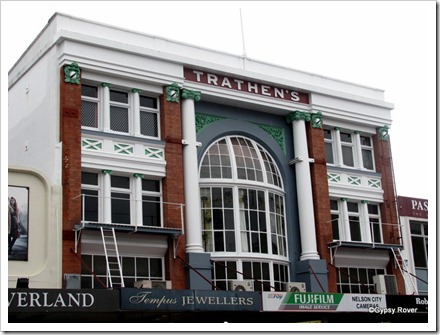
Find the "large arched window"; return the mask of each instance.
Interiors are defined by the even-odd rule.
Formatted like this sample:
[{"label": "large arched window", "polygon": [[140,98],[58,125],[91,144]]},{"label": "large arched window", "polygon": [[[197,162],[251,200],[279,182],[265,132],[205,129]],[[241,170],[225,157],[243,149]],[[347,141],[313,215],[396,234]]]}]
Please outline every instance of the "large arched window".
[{"label": "large arched window", "polygon": [[205,251],[210,253],[215,264],[213,274],[215,285],[226,290],[228,281],[235,279],[258,279],[255,283],[255,290],[281,290],[288,279],[288,261],[283,182],[277,165],[268,152],[254,140],[239,136],[228,136],[218,140],[209,147],[204,154],[200,170],[202,233]]}]

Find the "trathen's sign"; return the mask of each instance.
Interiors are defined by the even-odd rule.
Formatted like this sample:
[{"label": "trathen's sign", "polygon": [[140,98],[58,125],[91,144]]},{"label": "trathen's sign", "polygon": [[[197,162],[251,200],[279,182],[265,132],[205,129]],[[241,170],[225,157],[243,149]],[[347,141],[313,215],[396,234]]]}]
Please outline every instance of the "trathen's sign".
[{"label": "trathen's sign", "polygon": [[425,199],[413,198],[398,196],[399,215],[402,216],[421,218],[428,219],[428,200]]},{"label": "trathen's sign", "polygon": [[50,289],[9,289],[8,308],[8,312],[28,312],[51,311],[59,311],[68,312],[75,311],[88,312],[111,311],[115,311],[119,310],[119,292],[111,290],[94,290],[84,289],[72,290]]},{"label": "trathen's sign", "polygon": [[309,94],[292,89],[278,87],[263,83],[259,83],[233,77],[193,69],[185,68],[184,71],[185,80],[225,89],[247,93],[296,103],[309,104]]},{"label": "trathen's sign", "polygon": [[125,288],[121,290],[121,310],[180,311],[260,311],[261,303],[261,298],[259,292],[227,291],[193,290],[161,290],[159,289],[149,290],[133,288]]}]

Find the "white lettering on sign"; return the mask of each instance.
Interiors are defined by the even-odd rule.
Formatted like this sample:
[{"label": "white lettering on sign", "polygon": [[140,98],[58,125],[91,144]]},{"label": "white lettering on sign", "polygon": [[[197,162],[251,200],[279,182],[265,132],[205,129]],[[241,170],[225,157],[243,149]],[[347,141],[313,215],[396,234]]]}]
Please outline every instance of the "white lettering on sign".
[{"label": "white lettering on sign", "polygon": [[422,201],[414,200],[415,199],[411,200],[412,209],[415,210],[429,211],[428,210],[428,201]]},{"label": "white lettering on sign", "polygon": [[77,307],[81,307],[85,308],[90,307],[94,304],[94,296],[89,293],[65,293],[67,294],[60,293],[53,297],[49,297],[49,292],[12,292],[10,295],[8,305],[9,306],[15,301],[17,307],[23,307],[21,308],[32,307],[47,307],[57,308],[61,307],[66,308]]},{"label": "white lettering on sign", "polygon": [[301,93],[293,90],[277,87],[270,85],[233,78],[219,74],[210,73],[196,70],[184,68],[186,80],[208,85],[254,94],[293,102],[297,102],[307,104],[309,103],[309,95],[306,93]]}]

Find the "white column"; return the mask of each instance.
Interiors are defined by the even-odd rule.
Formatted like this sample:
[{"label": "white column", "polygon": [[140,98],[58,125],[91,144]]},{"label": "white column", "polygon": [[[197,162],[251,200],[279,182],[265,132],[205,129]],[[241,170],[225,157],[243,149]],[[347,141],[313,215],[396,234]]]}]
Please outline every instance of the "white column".
[{"label": "white column", "polygon": [[294,150],[296,162],[295,167],[297,190],[298,205],[300,232],[300,236],[302,251],[300,260],[319,259],[317,250],[316,235],[312,189],[310,170],[310,161],[308,152],[306,131],[305,124],[305,119],[310,115],[296,110],[291,116],[294,144]]},{"label": "white column", "polygon": [[343,234],[340,236],[340,240],[351,241],[351,235],[349,221],[348,213],[347,200],[346,198],[342,198],[340,203],[341,205],[340,213],[341,217]]},{"label": "white column", "polygon": [[133,122],[134,136],[138,136],[141,134],[140,127],[140,94],[139,96],[140,90],[138,89],[132,89],[133,95],[133,109],[132,113],[133,117]]},{"label": "white column", "polygon": [[363,168],[363,162],[361,144],[360,139],[360,135],[358,131],[356,131],[353,133],[353,137],[354,153],[354,162],[355,166],[357,166],[361,168]]},{"label": "white column", "polygon": [[200,100],[200,92],[182,89],[182,125],[183,161],[184,183],[185,205],[185,218],[186,250],[187,253],[200,253],[204,252],[202,241],[202,234],[200,196],[198,168],[197,151],[198,142],[196,140],[195,109],[194,100]]},{"label": "white column", "polygon": [[369,223],[368,205],[368,201],[363,200],[360,204],[360,208],[359,212],[360,216],[360,226],[362,234],[362,241],[364,242],[371,243],[373,240],[370,222]]},{"label": "white column", "polygon": [[101,85],[103,88],[102,93],[103,91],[103,95],[101,103],[102,103],[103,119],[103,131],[109,131],[110,129],[110,89],[111,85],[107,83],[102,83]]},{"label": "white column", "polygon": [[335,144],[334,149],[335,147],[335,153],[336,159],[335,164],[342,166],[343,164],[342,148],[341,143],[340,132],[340,128],[336,127],[335,128],[335,133],[334,131],[335,137]]},{"label": "white column", "polygon": [[142,190],[142,180],[144,176],[144,175],[136,173],[134,174],[135,180],[135,187],[134,191],[135,203],[135,226],[142,226],[143,224],[143,211]]},{"label": "white column", "polygon": [[112,171],[110,170],[103,170],[102,172],[104,176],[103,181],[103,222],[106,223],[111,223],[111,175]]}]

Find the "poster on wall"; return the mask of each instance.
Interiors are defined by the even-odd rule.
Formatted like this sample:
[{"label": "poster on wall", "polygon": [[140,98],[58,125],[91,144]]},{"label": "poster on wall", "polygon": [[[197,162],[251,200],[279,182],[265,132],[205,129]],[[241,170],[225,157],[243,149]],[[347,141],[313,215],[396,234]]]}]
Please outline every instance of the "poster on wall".
[{"label": "poster on wall", "polygon": [[8,260],[19,261],[28,261],[28,229],[29,207],[29,188],[25,187],[9,185],[8,190]]}]

